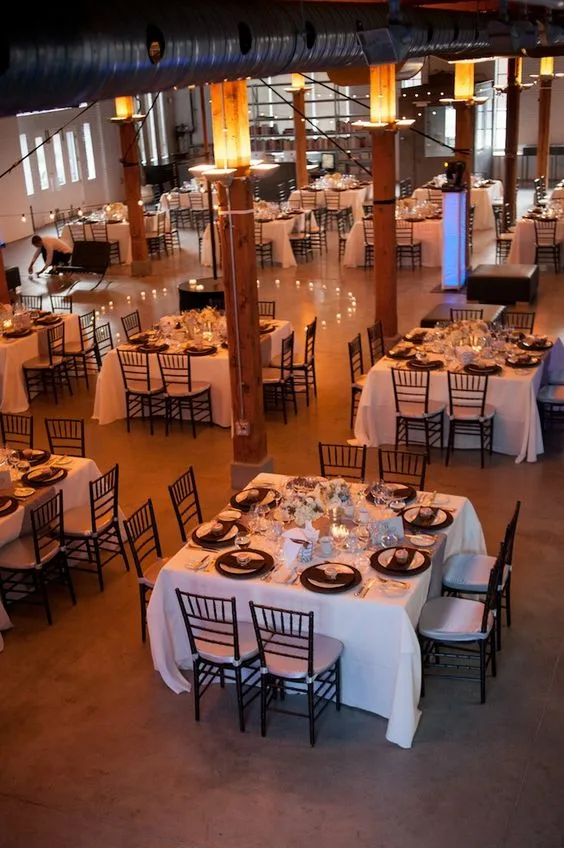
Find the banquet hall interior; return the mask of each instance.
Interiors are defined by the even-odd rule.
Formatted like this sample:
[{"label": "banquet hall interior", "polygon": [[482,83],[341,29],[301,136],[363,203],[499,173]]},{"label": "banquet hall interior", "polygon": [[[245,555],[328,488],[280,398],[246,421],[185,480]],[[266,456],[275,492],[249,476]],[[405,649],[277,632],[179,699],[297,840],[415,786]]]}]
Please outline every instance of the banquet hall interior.
[{"label": "banquet hall interior", "polygon": [[[564,845],[564,817],[559,793],[564,778],[563,671],[564,580],[560,560],[564,437],[558,422],[542,431],[543,446],[533,462],[494,450],[481,468],[480,450],[456,449],[446,466],[444,450],[432,448],[425,489],[469,500],[481,525],[488,553],[495,556],[516,502],[522,502],[513,555],[511,628],[504,614],[496,677],[487,676],[487,701],[481,705],[476,683],[428,677],[419,706],[421,714],[411,748],[390,743],[384,716],[344,704],[322,714],[315,749],[308,744],[306,721],[273,713],[265,739],[261,737],[259,703],[250,705],[245,733],[238,732],[234,686],[214,686],[203,696],[200,722],[194,721],[193,694],[172,692],[153,665],[150,636],[140,640],[138,575],[115,558],[104,568],[104,592],[93,575],[73,570],[76,606],[60,586],[48,590],[54,624],[48,627],[42,606],[13,603],[0,657],[0,848],[47,846],[199,848],[203,846],[303,846],[316,839],[327,846],[505,848],[554,848]],[[10,193],[17,180],[21,196],[0,203],[4,267],[19,270],[19,295],[42,295],[42,309],[50,310],[50,295],[70,293],[75,314],[95,313],[97,325],[108,322],[115,347],[126,338],[122,318],[138,309],[141,329],[156,327],[163,316],[180,315],[178,285],[212,278],[211,265],[202,263],[201,231],[178,218],[176,249],[151,254],[148,273],[138,274],[126,261],[109,265],[101,282],[78,273],[67,290],[58,275],[28,274],[32,233],[60,237],[54,209],[91,209],[125,201],[116,128],[108,119],[115,107],[111,99],[98,104],[91,118],[92,152],[99,174],[87,184],[87,147],[81,148],[84,175],[72,186],[57,184],[56,160],[49,167],[48,188],[26,198],[22,166],[7,175]],[[368,372],[367,328],[377,316],[374,267],[342,260],[338,227],[327,224],[327,247],[288,266],[257,259],[257,299],[276,302],[276,316],[294,328],[297,351],[303,353],[306,326],[317,318],[315,361],[318,393],[307,401],[301,392],[285,423],[279,408],[265,411],[267,450],[274,473],[296,478],[319,474],[318,442],[358,444],[358,430],[351,426],[351,378],[348,343],[360,333]],[[133,418],[129,432],[123,415],[103,424],[94,414],[101,372],[95,369],[88,384],[72,380],[72,396],[63,388],[56,404],[47,392],[30,401],[37,447],[46,447],[44,420],[53,417],[84,419],[86,454],[102,473],[119,464],[119,509],[126,518],[151,497],[164,557],[173,557],[183,546],[168,487],[192,465],[204,520],[218,516],[237,489],[232,482],[233,444],[231,426],[198,425],[195,439],[189,426],[155,420],[153,435],[146,420]],[[186,166],[203,161],[201,101],[188,89],[167,92],[170,126],[153,125],[164,177],[163,137],[168,138],[176,178],[163,184],[151,156],[150,129],[143,130],[146,186],[155,178],[155,190],[144,211],[157,214],[160,198],[193,176]],[[397,332],[385,340],[389,348],[441,303],[448,309],[473,305],[464,289],[443,290],[440,266],[397,267]],[[403,177],[422,187],[444,171],[444,157],[453,155],[454,144],[437,156],[424,156],[424,129],[435,125],[431,115],[397,143],[397,195]],[[562,276],[550,263],[541,265],[537,299],[516,309],[535,312],[535,332],[559,343],[564,336]],[[22,157],[21,133],[34,145],[39,126],[63,127],[67,110],[2,119],[10,142],[0,153],[2,171]],[[564,175],[559,145],[564,137],[564,122],[559,112],[564,86],[557,73],[553,79],[549,197]],[[537,207],[531,157],[520,154],[515,222]],[[494,226],[472,232],[471,267],[500,264]],[[477,74],[477,86],[490,94],[476,133],[496,130],[494,61]],[[523,92],[519,145],[536,144],[537,89]],[[490,140],[489,159],[481,147],[475,154],[481,180],[503,181],[503,155]],[[375,165],[365,149],[352,147],[338,166],[362,179]],[[377,447],[367,447],[366,482],[379,478]],[[453,75],[445,61],[424,62],[423,74]],[[194,118],[189,148],[178,114]],[[266,144],[262,152],[288,174],[286,157],[274,157]],[[368,97],[368,86],[346,87],[355,98]],[[283,91],[289,76],[267,77]],[[311,608],[318,613],[322,596],[311,594]],[[316,72],[320,100],[327,77]],[[399,101],[412,89],[398,80]],[[41,180],[41,165],[32,156],[35,180]],[[290,605],[297,588],[289,586],[283,600]],[[525,59],[526,69],[534,72],[538,59]],[[353,674],[368,673],[359,663]],[[321,168],[317,154],[309,164]]]}]

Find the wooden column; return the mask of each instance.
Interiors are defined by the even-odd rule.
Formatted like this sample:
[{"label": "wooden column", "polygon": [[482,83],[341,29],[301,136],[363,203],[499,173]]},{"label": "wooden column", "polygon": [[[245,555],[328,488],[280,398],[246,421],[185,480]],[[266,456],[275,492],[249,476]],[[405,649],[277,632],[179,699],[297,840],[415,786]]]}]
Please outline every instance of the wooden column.
[{"label": "wooden column", "polygon": [[232,176],[216,176],[219,201],[219,226],[222,250],[222,260],[229,356],[233,427],[233,462],[231,468],[231,480],[234,487],[243,486],[261,470],[272,469],[272,459],[268,456],[262,385],[262,358],[259,328],[256,253],[255,249],[253,200],[249,178],[250,156],[247,91],[246,81],[211,84],[212,114],[215,161],[217,168],[236,169]]},{"label": "wooden column", "polygon": [[210,161],[210,153],[208,135],[206,102],[204,86],[202,84],[199,88],[200,100],[200,106],[202,126],[202,136],[204,152],[204,158],[206,163]]},{"label": "wooden column", "polygon": [[506,93],[506,102],[507,108],[506,117],[505,163],[504,174],[504,203],[508,205],[511,221],[515,221],[517,213],[517,162],[520,102],[521,88],[518,81],[518,64],[521,59],[509,58],[508,63],[508,77]]},{"label": "wooden column", "polygon": [[397,278],[396,255],[395,199],[396,177],[395,130],[372,130],[373,217],[374,245],[374,260],[376,307],[375,319],[382,321],[384,336],[389,337],[397,336]]},{"label": "wooden column", "polygon": [[136,124],[131,120],[124,120],[119,123],[119,128],[126,201],[130,231],[132,254],[131,274],[135,276],[151,275],[151,266],[145,234],[144,217],[144,207],[140,205],[141,195],[141,176],[136,135]]},{"label": "wooden column", "polygon": [[541,76],[539,80],[539,97],[537,154],[536,161],[536,177],[545,177],[546,186],[548,189],[549,179],[549,157],[550,135],[550,120],[552,85],[552,78]]},{"label": "wooden column", "polygon": [[[471,204],[471,187],[474,162],[474,132],[475,108],[472,103],[458,102],[455,104],[456,114],[456,124],[455,143],[457,160],[464,161],[466,166],[465,177],[466,188],[467,230],[468,228]],[[471,262],[469,244],[467,239],[466,264],[469,269]]]},{"label": "wooden column", "polygon": [[0,303],[10,303],[10,298],[7,280],[5,270],[3,252],[0,247]]},{"label": "wooden column", "polygon": [[308,184],[307,157],[306,152],[307,148],[306,127],[305,121],[302,117],[305,113],[305,88],[292,91],[294,114],[295,154],[295,165],[296,185],[298,189]]}]

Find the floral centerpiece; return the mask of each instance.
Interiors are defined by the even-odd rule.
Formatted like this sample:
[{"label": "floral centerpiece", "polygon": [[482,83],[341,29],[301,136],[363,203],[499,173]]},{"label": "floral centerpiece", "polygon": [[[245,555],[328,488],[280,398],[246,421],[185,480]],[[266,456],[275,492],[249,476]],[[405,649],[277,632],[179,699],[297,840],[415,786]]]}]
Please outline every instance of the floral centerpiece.
[{"label": "floral centerpiece", "polygon": [[334,478],[320,485],[321,494],[328,508],[329,507],[336,507],[350,505],[352,502],[352,496],[350,486],[348,482],[342,478]]},{"label": "floral centerpiece", "polygon": [[325,514],[325,506],[317,493],[297,493],[284,503],[284,508],[290,518],[298,526],[304,526],[308,521],[313,522]]}]

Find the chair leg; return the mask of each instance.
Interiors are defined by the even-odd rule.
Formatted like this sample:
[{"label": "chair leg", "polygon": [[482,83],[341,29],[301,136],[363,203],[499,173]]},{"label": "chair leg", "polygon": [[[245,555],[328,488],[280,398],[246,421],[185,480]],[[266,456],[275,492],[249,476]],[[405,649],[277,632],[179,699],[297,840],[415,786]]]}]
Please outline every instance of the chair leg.
[{"label": "chair leg", "polygon": [[268,674],[262,674],[261,677],[261,736],[266,737],[266,714],[267,708],[268,686]]},{"label": "chair leg", "polygon": [[199,666],[200,664],[198,658],[194,662],[193,686],[194,692],[194,702],[195,720],[199,722],[200,720],[200,673]]},{"label": "chair leg", "polygon": [[313,748],[315,744],[315,736],[314,693],[314,683],[308,683],[307,686],[308,707],[309,729],[310,744]]},{"label": "chair leg", "polygon": [[245,731],[244,709],[243,700],[243,693],[242,684],[241,667],[235,669],[236,694],[237,700],[240,732],[244,733]]},{"label": "chair leg", "polygon": [[94,539],[94,551],[100,591],[103,592],[104,590],[104,582],[102,570],[101,553],[99,544],[98,539]]},{"label": "chair leg", "polygon": [[70,597],[73,605],[76,605],[76,596],[70,570],[66,556],[63,554],[61,554],[62,559],[61,566],[60,566],[63,579],[66,584],[68,588]]},{"label": "chair leg", "polygon": [[52,626],[52,616],[48,597],[46,587],[43,570],[40,567],[35,574],[35,578],[36,586],[39,590],[42,597],[43,604],[49,626]]},{"label": "chair leg", "polygon": [[[480,658],[480,699],[482,704],[484,704],[486,699],[486,640],[480,640],[479,646]],[[495,652],[495,650],[493,650],[492,657]]]},{"label": "chair leg", "polygon": [[341,659],[339,658],[335,666],[335,692],[336,710],[340,712],[341,704]]},{"label": "chair leg", "polygon": [[505,596],[506,621],[507,627],[511,627],[511,572],[509,572],[504,592]]}]

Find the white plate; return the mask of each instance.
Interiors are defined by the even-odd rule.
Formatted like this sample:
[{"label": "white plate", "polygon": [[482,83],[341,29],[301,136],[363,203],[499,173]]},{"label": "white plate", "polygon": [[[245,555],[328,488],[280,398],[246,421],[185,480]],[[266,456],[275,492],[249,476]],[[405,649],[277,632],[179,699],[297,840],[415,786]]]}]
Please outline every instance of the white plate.
[{"label": "white plate", "polygon": [[[219,535],[214,537],[218,542],[228,540],[234,538],[237,534],[239,532],[237,527],[234,525],[223,535]],[[206,522],[198,527],[195,532],[197,537],[200,538],[207,535],[212,530],[213,522]]]},{"label": "white plate", "polygon": [[235,521],[241,518],[242,513],[238,510],[234,509],[226,509],[217,515],[217,520],[228,521]]},{"label": "white plate", "polygon": [[406,538],[413,546],[425,548],[426,547],[432,547],[435,542],[435,538],[432,536],[424,534],[417,534],[415,535],[407,535]]},{"label": "white plate", "polygon": [[[425,558],[421,552],[415,551],[412,561],[405,570],[406,575],[411,569],[417,568],[425,562]],[[380,564],[386,567],[388,566],[394,555],[394,550],[381,551],[383,552],[377,557]]]},{"label": "white plate", "polygon": [[15,497],[20,498],[26,498],[31,496],[35,493],[35,489],[26,487],[16,487],[13,493]]},{"label": "white plate", "polygon": [[[437,512],[433,518],[432,522],[429,524],[425,524],[425,527],[432,527],[437,525],[441,525],[447,520],[446,513],[438,507]],[[406,521],[410,523],[416,519],[419,513],[421,507],[417,506],[408,508],[403,514]],[[422,524],[417,526],[423,526]]]}]

